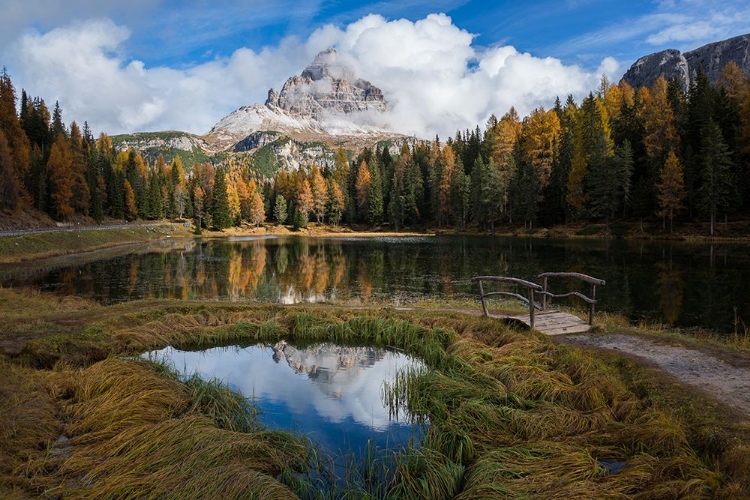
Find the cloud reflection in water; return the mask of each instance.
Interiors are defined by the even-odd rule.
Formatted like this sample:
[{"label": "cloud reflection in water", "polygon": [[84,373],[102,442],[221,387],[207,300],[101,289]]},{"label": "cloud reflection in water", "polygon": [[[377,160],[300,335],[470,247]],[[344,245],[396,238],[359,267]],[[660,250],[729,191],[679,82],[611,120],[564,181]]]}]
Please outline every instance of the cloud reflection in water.
[{"label": "cloud reflection in water", "polygon": [[158,360],[166,360],[184,375],[198,374],[203,380],[218,379],[254,401],[261,413],[261,421],[270,428],[298,431],[332,452],[363,449],[369,439],[382,448],[406,444],[415,432],[413,425],[400,413],[400,420],[393,419],[382,397],[383,382],[392,382],[399,371],[411,368],[416,370],[424,365],[408,356],[390,351],[368,347],[343,347],[332,344],[318,344],[300,350],[283,341],[274,346],[232,347],[220,347],[198,352],[182,351],[170,347],[143,355]]}]

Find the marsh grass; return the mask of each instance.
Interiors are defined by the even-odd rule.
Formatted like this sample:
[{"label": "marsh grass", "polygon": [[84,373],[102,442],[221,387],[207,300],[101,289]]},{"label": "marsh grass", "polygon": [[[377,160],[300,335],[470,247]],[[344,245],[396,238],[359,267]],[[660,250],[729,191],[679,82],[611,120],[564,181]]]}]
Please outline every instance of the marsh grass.
[{"label": "marsh grass", "polygon": [[34,490],[70,498],[128,498],[143,497],[176,498],[225,496],[229,498],[251,497],[294,498],[293,493],[274,479],[288,467],[302,468],[307,452],[304,443],[286,433],[264,431],[246,401],[221,384],[192,378],[185,383],[179,382],[175,373],[149,362],[110,359],[74,373],[70,397],[63,411],[65,442],[52,446],[48,455],[29,462],[22,468]]},{"label": "marsh grass", "polygon": [[[11,397],[1,400],[10,415],[0,441],[3,494],[98,498],[437,498],[741,498],[749,496],[750,429],[715,430],[729,420],[702,415],[695,398],[665,398],[659,377],[616,358],[591,354],[481,317],[424,311],[364,310],[201,303],[156,302],[69,311],[63,303],[55,315],[38,314],[40,320],[73,335],[32,329],[31,339],[23,340],[25,329],[15,326],[4,340],[19,342],[23,354],[0,363],[1,374],[20,382],[0,386]],[[410,446],[387,459],[368,452],[362,462],[345,466],[343,476],[309,443],[288,433],[263,431],[250,404],[216,381],[182,380],[158,363],[115,358],[173,345],[195,347],[280,340],[299,343],[332,342],[389,346],[422,358],[428,369],[402,375],[392,387],[384,389],[395,410],[406,407],[412,416],[430,424],[419,446]],[[615,474],[604,465],[610,460],[622,465]]]}]

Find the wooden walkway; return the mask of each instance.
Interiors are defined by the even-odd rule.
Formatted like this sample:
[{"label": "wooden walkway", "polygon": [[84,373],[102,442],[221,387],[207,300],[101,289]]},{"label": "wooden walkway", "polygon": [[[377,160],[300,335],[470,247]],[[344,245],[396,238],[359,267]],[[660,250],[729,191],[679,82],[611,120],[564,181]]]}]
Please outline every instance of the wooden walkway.
[{"label": "wooden walkway", "polygon": [[[606,281],[583,274],[570,272],[547,272],[536,276],[544,281],[542,285],[518,278],[501,276],[479,276],[472,278],[472,282],[478,283],[482,305],[483,315],[506,321],[521,323],[533,330],[537,330],[548,335],[555,335],[588,332],[593,324],[596,300],[596,287],[605,285]],[[520,300],[528,306],[530,311],[526,314],[508,315],[490,314],[487,307],[487,298],[499,295],[512,297]],[[589,318],[588,322],[568,313],[550,310],[548,306],[552,298],[576,297],[589,304]],[[557,278],[576,279],[591,285],[589,297],[578,291],[570,291],[558,294],[552,293],[549,289],[548,278]],[[527,296],[512,291],[502,290],[497,291],[485,290],[485,283],[489,285],[494,284],[508,285],[527,289]],[[541,298],[541,304],[536,304],[535,295]]]},{"label": "wooden walkway", "polygon": [[[557,311],[547,311],[535,313],[535,320],[534,329],[548,335],[557,335],[588,332],[592,326],[577,316],[568,313]],[[491,317],[510,322],[520,323],[530,328],[531,323],[529,314],[521,314],[517,315],[489,315]]]}]

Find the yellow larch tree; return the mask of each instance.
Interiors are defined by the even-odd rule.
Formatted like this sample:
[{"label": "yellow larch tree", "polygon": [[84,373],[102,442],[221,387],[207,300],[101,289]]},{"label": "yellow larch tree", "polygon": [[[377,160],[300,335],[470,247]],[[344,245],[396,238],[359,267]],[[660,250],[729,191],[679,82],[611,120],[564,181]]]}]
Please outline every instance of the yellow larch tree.
[{"label": "yellow larch tree", "polygon": [[253,197],[251,203],[251,221],[256,227],[260,224],[265,221],[266,217],[265,212],[265,208],[263,200],[260,194],[257,189],[254,192]]},{"label": "yellow larch tree", "polygon": [[138,215],[135,194],[133,189],[129,181],[125,179],[123,191],[124,189],[125,214],[126,220],[131,221],[137,219]]},{"label": "yellow larch tree", "polygon": [[355,182],[355,190],[358,209],[360,213],[365,214],[367,213],[369,198],[369,191],[371,180],[371,175],[367,163],[363,160],[360,164]]},{"label": "yellow larch tree", "polygon": [[325,215],[326,207],[328,199],[328,188],[325,180],[319,169],[316,165],[312,165],[310,173],[310,182],[313,198],[313,208],[312,210],[315,215],[317,222],[322,222]]},{"label": "yellow larch tree", "polygon": [[452,208],[452,201],[451,196],[452,192],[453,178],[456,168],[456,160],[454,151],[450,145],[445,145],[440,152],[440,161],[442,166],[440,179],[438,187],[438,197],[440,214],[439,215],[439,220],[447,219],[450,216]]},{"label": "yellow larch tree", "polygon": [[670,232],[672,232],[673,218],[676,212],[680,210],[683,206],[682,204],[686,196],[684,185],[684,179],[683,168],[679,160],[673,151],[669,151],[665,163],[661,171],[660,178],[656,186],[657,190],[657,199],[659,206],[659,213],[663,218],[664,222],[668,216],[670,224]]},{"label": "yellow larch tree", "polygon": [[55,143],[52,146],[47,164],[47,168],[50,182],[50,194],[56,216],[61,219],[70,215],[75,211],[72,205],[73,195],[74,178],[72,170],[72,161],[68,142],[62,133],[57,136]]},{"label": "yellow larch tree", "polygon": [[553,157],[553,147],[561,126],[558,115],[554,110],[546,111],[542,108],[537,108],[531,112],[528,118],[524,121],[521,134],[524,138],[522,155],[529,160],[534,167],[540,182],[540,188],[543,189],[548,185],[552,167]]},{"label": "yellow larch tree", "polygon": [[304,219],[306,224],[309,214],[313,208],[313,194],[309,182],[307,178],[302,178],[297,197],[297,209]]},{"label": "yellow larch tree", "polygon": [[643,94],[644,99],[642,103],[644,125],[645,131],[644,142],[649,158],[654,166],[663,165],[666,160],[669,151],[676,151],[679,147],[679,137],[676,126],[674,113],[668,99],[667,91],[668,85],[663,76],[659,76],[648,92]]}]

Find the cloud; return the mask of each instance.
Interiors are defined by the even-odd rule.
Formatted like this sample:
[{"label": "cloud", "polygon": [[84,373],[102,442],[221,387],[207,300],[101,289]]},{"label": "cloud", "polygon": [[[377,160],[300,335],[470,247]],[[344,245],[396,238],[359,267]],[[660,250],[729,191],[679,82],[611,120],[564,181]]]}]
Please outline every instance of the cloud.
[{"label": "cloud", "polygon": [[[369,15],[341,30],[327,26],[313,33],[308,42],[312,46],[335,46],[342,57],[355,66],[359,74],[381,88],[389,103],[390,111],[386,118],[392,129],[428,138],[438,134],[444,138],[454,135],[456,131],[483,125],[491,114],[503,115],[512,105],[523,115],[540,106],[550,107],[558,95],[564,99],[569,93],[579,97],[596,88],[602,73],[585,71],[577,66],[567,66],[557,59],[536,57],[526,53],[520,53],[512,46],[494,47],[480,51],[472,46],[474,35],[455,26],[450,17],[443,14],[432,14],[416,22],[405,20],[388,21],[380,15]],[[616,60],[608,59],[599,68],[611,79],[617,68]]]},{"label": "cloud", "polygon": [[666,0],[658,2],[653,11],[621,20],[603,28],[586,33],[569,40],[557,48],[558,53],[567,54],[580,54],[591,50],[596,51],[603,47],[610,47],[628,54],[634,59],[655,51],[670,48],[686,51],[691,50],[708,43],[750,32],[750,5],[744,0],[728,0],[721,2],[708,2],[704,0]]},{"label": "cloud", "polygon": [[228,58],[215,60],[187,69],[160,67],[147,68],[140,60],[128,61],[122,50],[123,43],[130,37],[130,30],[105,18],[75,23],[43,33],[27,33],[9,50],[10,72],[15,84],[34,96],[38,95],[51,103],[59,100],[66,121],[88,121],[93,131],[103,131],[111,134],[150,130],[173,129],[204,133],[220,118],[243,104],[265,99],[265,94],[270,86],[282,80],[309,60],[298,39],[288,37],[279,46],[257,52],[247,49],[238,49]]},{"label": "cloud", "polygon": [[28,31],[28,26],[34,26],[38,29],[47,29],[80,19],[82,14],[92,18],[117,13],[132,19],[147,17],[148,13],[163,0],[108,0],[104,3],[100,0],[67,0],[63,2],[58,0],[2,0],[2,16],[0,16],[0,47],[7,47],[20,36]]},{"label": "cloud", "polygon": [[523,115],[540,106],[550,107],[558,95],[563,100],[569,93],[579,98],[596,87],[603,71],[612,79],[618,63],[610,58],[603,61],[597,72],[588,72],[577,66],[569,66],[554,58],[540,58],[504,45],[479,50],[472,45],[474,35],[454,25],[451,18],[443,14],[432,14],[415,22],[402,19],[390,21],[379,15],[368,15],[342,28],[327,24],[313,32],[305,41],[289,36],[275,46],[256,51],[242,47],[228,57],[218,58],[189,68],[147,67],[141,61],[129,59],[123,48],[130,35],[129,29],[106,18],[74,23],[44,33],[28,32],[9,50],[10,70],[15,83],[34,96],[38,95],[51,103],[59,99],[66,121],[88,121],[93,130],[114,133],[174,129],[203,134],[224,116],[243,105],[264,102],[269,87],[279,88],[288,76],[299,74],[318,52],[334,46],[342,59],[354,67],[358,74],[383,90],[391,110],[384,118],[394,130],[427,138],[452,136],[456,131],[484,124],[490,114],[503,115],[512,105]]}]

